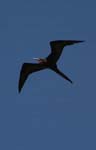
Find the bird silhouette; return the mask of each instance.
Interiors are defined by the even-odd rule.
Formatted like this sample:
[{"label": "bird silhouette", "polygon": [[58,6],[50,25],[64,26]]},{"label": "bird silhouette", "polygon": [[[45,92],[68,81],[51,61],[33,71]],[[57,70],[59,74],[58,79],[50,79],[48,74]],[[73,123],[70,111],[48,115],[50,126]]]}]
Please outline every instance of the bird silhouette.
[{"label": "bird silhouette", "polygon": [[71,83],[73,83],[67,76],[58,69],[57,64],[58,59],[59,59],[64,47],[70,45],[77,43],[80,43],[85,41],[73,40],[58,40],[56,41],[51,41],[50,43],[51,49],[51,53],[45,58],[32,58],[38,61],[38,63],[23,63],[22,67],[21,68],[19,82],[18,87],[18,91],[21,92],[22,86],[23,88],[25,82],[30,74],[31,74],[38,71],[45,69],[50,69],[52,70],[65,79]]}]

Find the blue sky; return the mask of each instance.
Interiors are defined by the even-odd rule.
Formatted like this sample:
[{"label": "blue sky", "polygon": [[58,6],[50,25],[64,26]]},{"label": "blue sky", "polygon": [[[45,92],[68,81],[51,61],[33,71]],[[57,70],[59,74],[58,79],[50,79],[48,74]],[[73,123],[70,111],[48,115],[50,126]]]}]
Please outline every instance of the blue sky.
[{"label": "blue sky", "polygon": [[[32,150],[44,149],[49,150],[58,149],[62,150],[79,149],[95,150],[96,148],[96,98],[95,86],[96,82],[96,72],[95,68],[96,60],[96,46],[95,42],[96,36],[96,2],[93,0],[89,1],[85,0],[78,1],[74,0],[58,0],[60,1],[52,0],[47,1],[41,0],[42,1],[20,0],[15,1],[9,0],[4,1],[0,1],[0,69],[1,67],[0,76],[0,108],[0,143],[1,149]],[[49,42],[52,40],[61,40],[59,39],[84,40],[87,42],[83,43],[70,46],[65,48],[58,63],[59,68],[74,81],[74,85],[72,85],[57,75],[53,72],[46,70],[36,73],[29,77],[20,95],[18,92],[18,80],[21,67],[23,62],[33,62],[32,57],[46,57],[50,52],[50,47]]]}]

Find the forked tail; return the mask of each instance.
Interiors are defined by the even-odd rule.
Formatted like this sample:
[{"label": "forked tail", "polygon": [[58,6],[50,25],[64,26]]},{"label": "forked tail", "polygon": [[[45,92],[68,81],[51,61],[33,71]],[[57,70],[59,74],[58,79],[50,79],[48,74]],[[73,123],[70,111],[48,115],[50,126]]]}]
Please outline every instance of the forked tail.
[{"label": "forked tail", "polygon": [[71,83],[74,83],[70,80],[72,79],[70,79],[63,73],[57,68],[50,68],[57,73],[59,75]]}]

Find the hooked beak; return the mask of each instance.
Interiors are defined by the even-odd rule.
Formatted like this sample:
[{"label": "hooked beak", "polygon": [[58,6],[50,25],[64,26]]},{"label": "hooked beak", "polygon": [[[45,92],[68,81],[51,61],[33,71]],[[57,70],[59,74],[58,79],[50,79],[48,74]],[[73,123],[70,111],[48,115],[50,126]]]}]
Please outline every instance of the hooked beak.
[{"label": "hooked beak", "polygon": [[35,60],[39,60],[39,58],[32,58]]}]

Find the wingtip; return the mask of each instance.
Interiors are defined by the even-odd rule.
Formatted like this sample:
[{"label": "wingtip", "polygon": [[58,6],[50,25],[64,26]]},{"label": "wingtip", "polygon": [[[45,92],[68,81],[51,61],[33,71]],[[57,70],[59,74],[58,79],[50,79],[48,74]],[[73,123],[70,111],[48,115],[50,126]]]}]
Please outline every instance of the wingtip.
[{"label": "wingtip", "polygon": [[67,42],[66,46],[67,45],[69,45],[77,43],[82,43],[86,41],[84,40],[56,40],[54,41],[50,41],[50,44],[52,44],[56,42]]},{"label": "wingtip", "polygon": [[80,43],[85,42],[84,40],[77,40],[76,43]]},{"label": "wingtip", "polygon": [[18,93],[20,93],[22,88],[22,86],[21,88],[19,84],[18,89]]},{"label": "wingtip", "polygon": [[18,89],[18,93],[20,94],[21,90],[22,89]]},{"label": "wingtip", "polygon": [[85,42],[85,40],[81,40],[83,41],[79,41],[81,42]]}]

